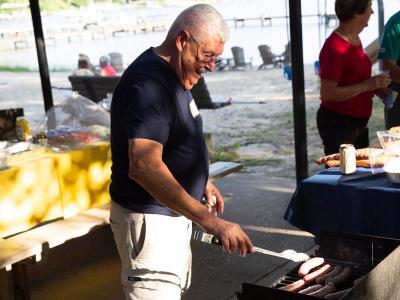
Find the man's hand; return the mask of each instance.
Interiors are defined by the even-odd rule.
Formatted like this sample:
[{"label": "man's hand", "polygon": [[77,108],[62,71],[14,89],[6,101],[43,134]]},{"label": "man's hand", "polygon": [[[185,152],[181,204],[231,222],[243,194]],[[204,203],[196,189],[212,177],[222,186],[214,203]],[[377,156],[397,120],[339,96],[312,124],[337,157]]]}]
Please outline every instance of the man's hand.
[{"label": "man's hand", "polygon": [[250,239],[247,235],[241,228],[238,224],[221,219],[217,219],[213,228],[211,228],[208,230],[206,229],[207,232],[213,234],[219,238],[221,242],[225,252],[230,253],[240,252],[241,255],[244,256],[248,253],[254,253],[253,245]]},{"label": "man's hand", "polygon": [[208,181],[204,192],[205,196],[206,204],[210,213],[214,212],[215,217],[219,213],[223,214],[224,206],[224,201],[222,196],[219,191],[215,186],[215,185]]}]

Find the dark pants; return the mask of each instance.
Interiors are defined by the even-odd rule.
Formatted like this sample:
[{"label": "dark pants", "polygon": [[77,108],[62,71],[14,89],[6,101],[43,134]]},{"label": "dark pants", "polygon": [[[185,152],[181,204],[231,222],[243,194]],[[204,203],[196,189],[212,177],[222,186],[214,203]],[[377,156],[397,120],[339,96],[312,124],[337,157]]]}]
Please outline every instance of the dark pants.
[{"label": "dark pants", "polygon": [[385,109],[385,125],[386,129],[389,129],[393,127],[400,126],[400,97],[398,96],[394,102],[392,107],[388,110],[386,111]]},{"label": "dark pants", "polygon": [[339,152],[339,148],[341,144],[353,144],[356,149],[369,147],[368,126],[367,128],[368,118],[356,118],[337,113],[333,111],[320,107],[317,113],[317,127],[324,146],[325,155],[327,155]]}]

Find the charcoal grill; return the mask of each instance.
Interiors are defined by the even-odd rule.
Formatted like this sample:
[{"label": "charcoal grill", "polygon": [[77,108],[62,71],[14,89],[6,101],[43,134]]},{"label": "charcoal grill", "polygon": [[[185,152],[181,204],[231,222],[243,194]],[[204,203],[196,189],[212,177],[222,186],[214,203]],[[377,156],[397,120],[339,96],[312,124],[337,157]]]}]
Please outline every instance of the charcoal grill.
[{"label": "charcoal grill", "polygon": [[[327,262],[336,265],[347,266],[351,268],[352,272],[351,278],[344,284],[336,289],[338,291],[350,288],[350,291],[342,299],[366,299],[370,300],[375,299],[400,299],[398,298],[393,298],[394,293],[390,291],[394,286],[381,287],[378,297],[368,296],[362,298],[358,295],[368,295],[368,291],[356,291],[362,288],[367,289],[374,285],[361,284],[363,280],[368,282],[370,272],[379,273],[379,276],[374,275],[375,280],[379,278],[378,286],[382,286],[382,282],[390,285],[392,281],[389,278],[385,280],[384,276],[393,277],[394,272],[400,272],[387,269],[391,266],[397,269],[400,262],[400,254],[390,260],[386,259],[400,244],[400,240],[391,239],[373,236],[350,234],[341,234],[330,232],[322,232],[316,239],[315,256],[323,257]],[[270,287],[247,283],[242,283],[242,291],[236,294],[239,300],[250,300],[263,299],[267,300],[306,299],[319,299],[317,297],[286,291],[279,289],[300,279],[298,275],[298,270],[301,264],[300,262],[291,270],[286,274],[275,280]],[[385,260],[388,260],[387,265],[375,271]],[[386,289],[389,294],[387,297],[382,294]],[[357,279],[360,279],[359,284],[357,284]],[[393,260],[399,262],[393,264]],[[355,294],[359,296],[351,298]]]}]

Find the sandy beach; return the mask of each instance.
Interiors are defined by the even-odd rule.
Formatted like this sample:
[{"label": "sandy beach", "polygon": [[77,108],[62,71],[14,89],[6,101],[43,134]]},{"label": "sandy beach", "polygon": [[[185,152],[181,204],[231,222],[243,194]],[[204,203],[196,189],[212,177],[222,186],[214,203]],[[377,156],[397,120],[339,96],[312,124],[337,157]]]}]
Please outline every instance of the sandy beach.
[{"label": "sandy beach", "polygon": [[[244,162],[246,166],[243,171],[257,173],[268,176],[295,177],[295,173],[292,90],[291,83],[283,77],[283,70],[279,68],[260,70],[255,65],[252,70],[236,71],[227,71],[211,73],[205,75],[206,82],[213,99],[223,101],[232,98],[232,105],[214,110],[201,110],[205,132],[211,133],[214,150],[226,149],[237,153],[236,160]],[[14,107],[23,107],[28,119],[34,127],[44,120],[44,107],[39,74],[35,72],[20,73],[0,72],[0,109]],[[310,175],[321,168],[315,165],[312,161],[323,153],[315,122],[315,113],[319,105],[318,92],[318,80],[311,65],[305,65],[305,90],[306,98],[309,170]],[[54,72],[50,76],[52,86],[57,87],[69,88],[68,73],[60,72]],[[61,103],[68,95],[70,91],[53,88],[53,100],[56,105]],[[266,102],[261,105],[257,102]]]}]

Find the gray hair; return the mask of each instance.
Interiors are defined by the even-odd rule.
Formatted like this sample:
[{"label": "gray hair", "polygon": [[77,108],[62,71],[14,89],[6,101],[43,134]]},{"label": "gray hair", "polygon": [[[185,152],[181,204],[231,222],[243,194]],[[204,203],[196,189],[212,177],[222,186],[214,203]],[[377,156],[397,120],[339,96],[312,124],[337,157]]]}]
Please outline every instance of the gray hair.
[{"label": "gray hair", "polygon": [[229,29],[225,21],[219,12],[213,7],[207,4],[197,4],[186,9],[180,13],[173,23],[168,33],[167,38],[173,38],[177,36],[180,31],[185,30],[189,31],[192,34],[199,40],[203,40],[210,37],[219,37],[221,42],[224,43],[229,39]]}]

